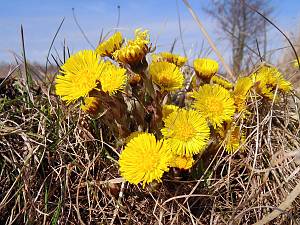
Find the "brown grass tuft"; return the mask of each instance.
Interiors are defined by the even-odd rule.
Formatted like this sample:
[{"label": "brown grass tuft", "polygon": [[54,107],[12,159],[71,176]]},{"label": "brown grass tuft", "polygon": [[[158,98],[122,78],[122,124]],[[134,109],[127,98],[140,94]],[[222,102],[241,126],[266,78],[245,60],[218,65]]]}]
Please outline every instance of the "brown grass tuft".
[{"label": "brown grass tuft", "polygon": [[[287,197],[299,182],[300,176],[299,169],[300,147],[299,128],[299,100],[296,95],[280,96],[280,102],[275,104],[265,102],[261,99],[252,98],[250,108],[251,116],[243,121],[244,126],[250,128],[244,151],[230,155],[212,145],[192,169],[190,173],[172,171],[175,178],[165,177],[162,184],[153,184],[145,189],[125,183],[119,176],[117,159],[122,145],[109,131],[109,127],[102,123],[102,118],[89,118],[74,107],[66,108],[53,93],[53,87],[49,88],[49,83],[36,82],[30,87],[20,78],[25,77],[19,68],[19,76],[7,80],[2,84],[0,94],[0,224],[253,224],[277,208]],[[300,223],[299,198],[298,196],[281,214],[273,220],[271,224],[293,224]]]}]

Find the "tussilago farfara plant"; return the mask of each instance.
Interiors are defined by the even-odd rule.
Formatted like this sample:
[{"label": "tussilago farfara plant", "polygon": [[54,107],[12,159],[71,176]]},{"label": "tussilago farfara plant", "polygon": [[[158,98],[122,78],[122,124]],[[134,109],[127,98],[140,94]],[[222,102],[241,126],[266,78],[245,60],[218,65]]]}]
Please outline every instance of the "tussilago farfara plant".
[{"label": "tussilago farfara plant", "polygon": [[[98,46],[96,50],[86,50],[80,51],[71,56],[61,68],[61,72],[56,79],[56,93],[68,104],[80,104],[80,109],[93,116],[101,115],[102,121],[121,145],[119,159],[120,174],[127,181],[138,186],[140,182],[144,186],[154,181],[161,182],[165,173],[174,168],[188,171],[199,165],[194,162],[200,159],[202,154],[212,146],[216,146],[223,149],[231,154],[244,150],[243,146],[247,137],[247,130],[242,123],[249,116],[250,98],[259,98],[263,101],[276,101],[276,95],[289,92],[292,88],[290,84],[275,67],[263,65],[248,76],[238,78],[236,82],[231,82],[218,74],[218,63],[212,59],[200,58],[194,60],[194,77],[188,77],[183,71],[188,58],[168,52],[163,52],[146,56],[153,51],[148,30],[137,29],[133,40],[124,40],[121,33],[117,32]],[[174,96],[182,96],[183,102],[174,101]]]}]

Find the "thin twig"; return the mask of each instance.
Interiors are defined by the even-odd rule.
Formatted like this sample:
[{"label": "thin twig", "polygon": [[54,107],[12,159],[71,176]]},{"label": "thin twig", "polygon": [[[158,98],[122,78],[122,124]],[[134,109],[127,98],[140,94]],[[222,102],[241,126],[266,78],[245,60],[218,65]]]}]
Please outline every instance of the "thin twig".
[{"label": "thin twig", "polygon": [[300,71],[300,62],[298,57],[297,52],[292,43],[286,34],[274,23],[264,15],[256,9],[250,5],[248,4],[247,4],[245,0],[239,0],[243,3],[241,4],[244,4],[252,10],[261,16],[272,25],[284,36],[290,45],[296,57],[296,58],[299,68]]},{"label": "thin twig", "polygon": [[93,49],[95,49],[95,45],[94,47],[93,45],[89,40],[87,36],[80,25],[76,17],[75,13],[75,9],[73,8],[72,7],[72,12],[74,20],[77,26],[82,34],[84,38],[91,47]]},{"label": "thin twig", "polygon": [[30,102],[34,103],[33,102],[33,97],[30,91],[30,87],[31,87],[33,82],[31,74],[28,72],[28,68],[26,54],[25,47],[25,43],[23,27],[21,24],[21,36],[22,52],[24,67],[26,85],[25,85],[27,93],[28,93],[29,98]]},{"label": "thin twig", "polygon": [[46,75],[47,73],[48,65],[50,53],[53,46],[55,40],[64,22],[65,18],[63,18],[54,36],[52,40],[49,48],[48,51],[46,59],[45,72]]},{"label": "thin twig", "polygon": [[177,10],[178,22],[180,37],[181,42],[185,58],[186,56],[187,58],[187,54],[186,52],[184,43],[183,38],[182,28],[181,23],[181,19],[179,9],[178,0],[176,0],[176,6]]},{"label": "thin twig", "polygon": [[231,79],[235,80],[235,78],[231,70],[225,61],[225,60],[216,46],[209,35],[201,22],[199,18],[194,11],[188,1],[189,0],[183,0],[183,1],[190,12],[192,16],[196,22],[201,31],[205,37],[208,41],[211,47],[214,51],[219,59],[223,65],[228,74],[230,75]]},{"label": "thin twig", "polygon": [[117,6],[118,14],[117,21],[116,28],[118,28],[120,23],[120,5]]},{"label": "thin twig", "polygon": [[10,69],[10,70],[6,76],[5,77],[0,84],[0,89],[1,87],[4,83],[9,77],[10,76],[17,70],[15,69],[18,69],[20,65],[19,64],[17,65],[12,69]]},{"label": "thin twig", "polygon": [[300,183],[298,183],[294,189],[290,193],[287,197],[284,202],[281,203],[278,207],[279,210],[275,210],[261,219],[261,220],[255,223],[254,225],[262,225],[266,224],[270,222],[277,217],[281,215],[284,211],[285,210],[289,207],[290,207],[293,202],[300,194]]},{"label": "thin twig", "polygon": [[110,225],[113,225],[115,220],[120,208],[121,203],[122,205],[122,200],[124,193],[125,186],[126,182],[124,180],[121,185],[121,187],[118,198],[116,207],[114,211],[114,212]]}]

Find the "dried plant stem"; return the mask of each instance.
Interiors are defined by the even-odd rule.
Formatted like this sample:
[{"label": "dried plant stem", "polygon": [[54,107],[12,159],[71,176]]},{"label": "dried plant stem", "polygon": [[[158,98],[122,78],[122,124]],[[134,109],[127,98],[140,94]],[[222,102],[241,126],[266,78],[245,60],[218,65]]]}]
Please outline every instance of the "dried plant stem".
[{"label": "dried plant stem", "polygon": [[0,85],[0,89],[1,87],[8,78],[20,67],[20,65],[16,65],[12,70],[10,67],[10,70],[1,82]]},{"label": "dried plant stem", "polygon": [[178,23],[180,35],[180,38],[184,54],[185,57],[187,57],[187,55],[183,39],[182,28],[181,24],[181,20],[179,11],[178,0],[176,0],[176,4],[178,19]]},{"label": "dried plant stem", "polygon": [[298,55],[296,50],[289,37],[274,23],[264,15],[252,6],[248,4],[247,4],[245,0],[241,0],[241,3],[244,4],[252,10],[261,16],[268,22],[273,26],[283,35],[290,45],[295,55],[297,63],[299,67],[300,70],[300,63]]},{"label": "dried plant stem", "polygon": [[208,41],[211,47],[214,51],[219,59],[223,65],[227,73],[230,75],[231,79],[235,80],[235,78],[231,70],[225,61],[222,55],[212,40],[205,28],[201,22],[199,18],[194,11],[188,1],[189,0],[183,0],[183,1],[190,12],[192,16],[196,22],[201,31],[205,37]]},{"label": "dried plant stem", "polygon": [[[53,46],[56,38],[58,36],[59,32],[60,31],[65,20],[65,18],[63,18],[53,38],[52,39],[50,46],[48,50],[47,56],[46,58],[45,73],[46,75],[48,70],[49,57]],[[65,61],[65,56],[64,59]]]},{"label": "dried plant stem", "polygon": [[284,202],[281,203],[278,208],[281,210],[275,210],[271,213],[267,215],[261,220],[255,223],[254,225],[263,225],[268,223],[277,217],[281,215],[283,211],[290,207],[293,202],[300,194],[300,183],[298,183],[294,189],[292,191],[287,197]]},{"label": "dried plant stem", "polygon": [[123,181],[121,185],[121,190],[120,188],[119,196],[117,202],[116,207],[114,211],[114,212],[110,225],[113,225],[119,211],[120,207],[120,205],[123,203],[121,202],[123,197],[125,187],[125,183],[127,182]]}]

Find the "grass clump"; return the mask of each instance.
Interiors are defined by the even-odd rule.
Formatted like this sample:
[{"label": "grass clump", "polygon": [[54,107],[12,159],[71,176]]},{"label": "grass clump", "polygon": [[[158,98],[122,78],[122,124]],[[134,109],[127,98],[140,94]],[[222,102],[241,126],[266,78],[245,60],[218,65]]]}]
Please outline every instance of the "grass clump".
[{"label": "grass clump", "polygon": [[[105,42],[101,43],[96,51],[84,50],[70,56],[57,70],[56,83],[35,81],[29,86],[21,69],[20,76],[7,80],[1,85],[0,110],[0,182],[0,224],[207,224],[252,224],[261,219],[284,201],[300,180],[297,158],[300,141],[299,136],[299,115],[297,109],[297,97],[293,92],[292,87],[276,67],[262,64],[247,76],[240,78],[235,82],[230,82],[218,72],[217,62],[209,59],[195,59],[196,64],[202,62],[195,70],[187,65],[187,60],[171,53],[156,54],[153,62],[147,57],[153,50],[148,31],[136,30],[135,40],[119,41],[124,37],[118,32]],[[299,200],[296,196],[281,215],[273,220],[278,224],[296,220],[300,216],[297,207]],[[32,73],[28,64],[27,75]]]}]

